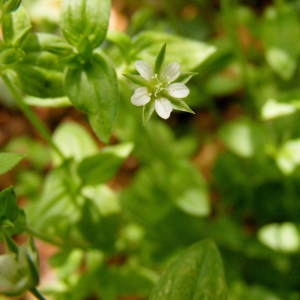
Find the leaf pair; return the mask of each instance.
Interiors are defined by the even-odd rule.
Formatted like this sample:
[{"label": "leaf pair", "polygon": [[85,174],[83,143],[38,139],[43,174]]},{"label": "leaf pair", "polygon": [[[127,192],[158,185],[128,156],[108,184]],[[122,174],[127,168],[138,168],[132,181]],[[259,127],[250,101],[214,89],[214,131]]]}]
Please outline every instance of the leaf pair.
[{"label": "leaf pair", "polygon": [[100,139],[107,142],[111,134],[112,128],[116,115],[119,98],[117,80],[114,69],[102,53],[93,50],[100,45],[105,38],[108,26],[110,11],[110,0],[84,0],[64,0],[63,5],[61,28],[64,36],[69,43],[76,48],[79,54],[75,59],[80,60],[73,66],[67,68],[65,80],[65,90],[68,97],[75,107],[87,113],[91,125]]}]

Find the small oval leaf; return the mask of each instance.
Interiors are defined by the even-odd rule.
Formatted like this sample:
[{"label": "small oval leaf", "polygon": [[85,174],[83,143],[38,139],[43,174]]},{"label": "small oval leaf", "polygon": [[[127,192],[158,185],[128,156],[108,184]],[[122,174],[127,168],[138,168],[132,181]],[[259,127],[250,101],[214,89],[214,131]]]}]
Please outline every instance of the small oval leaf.
[{"label": "small oval leaf", "polygon": [[161,277],[154,289],[150,300],[181,300],[185,299],[196,300],[227,300],[227,291],[221,258],[214,242],[210,240],[205,240],[191,246],[176,257],[173,261],[167,268]]}]

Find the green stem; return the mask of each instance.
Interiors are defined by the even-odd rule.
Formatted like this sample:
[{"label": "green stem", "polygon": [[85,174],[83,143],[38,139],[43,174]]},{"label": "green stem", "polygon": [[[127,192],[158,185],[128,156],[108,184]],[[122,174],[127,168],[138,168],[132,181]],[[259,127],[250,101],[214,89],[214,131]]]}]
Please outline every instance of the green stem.
[{"label": "green stem", "polygon": [[64,155],[63,154],[53,141],[50,133],[44,124],[37,116],[33,111],[28,105],[24,103],[22,95],[20,93],[15,87],[7,75],[2,75],[3,80],[9,89],[15,100],[17,104],[27,118],[32,124],[35,128],[40,134],[51,146],[62,159],[64,159]]},{"label": "green stem", "polygon": [[46,300],[46,298],[39,292],[37,288],[34,288],[29,291],[38,299],[41,300]]}]

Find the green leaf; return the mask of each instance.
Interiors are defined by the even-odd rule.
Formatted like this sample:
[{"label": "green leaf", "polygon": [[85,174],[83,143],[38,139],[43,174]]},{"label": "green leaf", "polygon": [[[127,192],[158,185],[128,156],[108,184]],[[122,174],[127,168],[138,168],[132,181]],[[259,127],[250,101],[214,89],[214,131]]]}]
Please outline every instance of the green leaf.
[{"label": "green leaf", "polygon": [[114,69],[103,55],[99,53],[94,53],[91,63],[75,67],[71,67],[67,69],[65,80],[65,89],[68,97],[75,107],[87,113],[92,126],[99,138],[106,142],[107,142],[111,134],[114,121],[115,121],[119,100],[119,95],[116,75]]},{"label": "green leaf", "polygon": [[281,224],[277,223],[274,223],[263,226],[258,232],[258,237],[261,242],[267,246],[274,250],[285,252],[297,252],[300,248],[300,235],[299,228],[293,223],[286,222]]},{"label": "green leaf", "polygon": [[132,150],[133,149],[133,145],[129,143],[115,146],[107,147],[100,153],[86,158],[81,161],[78,167],[78,173],[81,179],[85,185],[95,185],[99,184],[104,183],[113,177],[116,173],[125,159],[126,159]]},{"label": "green leaf", "polygon": [[173,171],[169,173],[170,181],[169,185],[171,188],[170,194],[172,194],[177,207],[184,212],[190,215],[201,217],[202,216],[207,216],[210,211],[210,207],[208,194],[206,184],[200,173],[188,162],[182,161],[176,163]]},{"label": "green leaf", "polygon": [[219,133],[222,140],[228,148],[236,154],[245,157],[251,157],[255,154],[263,151],[267,145],[266,136],[266,132],[262,126],[249,119],[245,118],[239,118],[229,123],[224,125],[221,129]]},{"label": "green leaf", "polygon": [[264,287],[255,285],[250,285],[248,286],[242,282],[238,281],[233,283],[230,289],[230,300],[238,300],[242,299],[249,300],[280,300],[283,298],[280,298],[275,294],[269,290]]},{"label": "green leaf", "polygon": [[284,174],[290,174],[294,172],[296,168],[300,165],[300,139],[296,139],[292,140],[289,140],[282,145],[278,150],[275,157],[277,165]]},{"label": "green leaf", "polygon": [[159,74],[160,71],[164,61],[165,57],[166,48],[166,44],[164,44],[161,49],[155,61],[155,65],[154,70],[156,74]]},{"label": "green leaf", "polygon": [[7,172],[16,166],[21,160],[23,158],[22,155],[13,153],[0,153],[0,175],[5,173]]},{"label": "green leaf", "polygon": [[0,218],[6,218],[13,223],[16,219],[19,213],[19,209],[17,205],[16,196],[12,187],[10,187],[0,192]]},{"label": "green leaf", "polygon": [[275,72],[283,79],[288,80],[292,77],[296,69],[297,65],[297,61],[291,57],[289,53],[282,49],[278,48],[272,48],[267,50],[266,55],[266,59],[270,66],[273,70]]},{"label": "green leaf", "polygon": [[103,265],[100,271],[101,277],[100,275],[98,283],[101,290],[101,296],[106,300],[111,300],[122,299],[122,295],[139,295],[139,298],[130,298],[133,299],[147,299],[153,285],[153,278],[156,274],[152,270],[141,267],[138,263],[126,263],[119,266],[109,266]]},{"label": "green leaf", "polygon": [[[80,161],[84,158],[91,155],[96,154],[98,149],[97,145],[85,128],[78,124],[74,122],[65,122],[60,125],[56,130],[53,136],[53,141],[64,155],[65,158],[71,158],[76,161]],[[57,165],[61,164],[63,162],[61,158],[54,151],[53,156],[54,164]]]},{"label": "green leaf", "polygon": [[198,217],[207,216],[210,211],[210,207],[206,184],[200,173],[187,161],[181,160],[167,164],[167,159],[163,162],[151,161],[150,165],[140,170],[137,174],[131,186],[126,189],[122,195],[122,204],[132,216],[134,220],[146,226],[156,224],[163,221],[171,213],[175,211],[182,215]]},{"label": "green leaf", "polygon": [[289,103],[279,102],[274,99],[268,99],[261,109],[261,115],[263,120],[268,120],[292,114],[296,112],[299,108],[296,102]]},{"label": "green leaf", "polygon": [[28,64],[19,64],[13,68],[16,72],[18,77],[18,82],[23,92],[29,95],[36,97],[43,98],[60,97],[64,96],[63,83],[63,74],[61,71],[53,69],[48,69],[37,66],[33,66]]},{"label": "green leaf", "polygon": [[215,47],[202,42],[185,38],[171,34],[161,32],[149,31],[144,31],[135,38],[133,45],[133,47],[138,57],[143,60],[147,61],[154,62],[158,52],[160,52],[162,40],[168,45],[168,50],[165,56],[166,63],[171,62],[178,62],[182,67],[183,71],[190,71],[198,67],[202,63],[216,51]]},{"label": "green leaf", "polygon": [[25,223],[25,216],[23,210],[18,207],[17,202],[16,196],[12,187],[0,191],[0,229],[4,232],[9,234],[18,233],[24,231]]},{"label": "green leaf", "polygon": [[6,43],[12,45],[20,45],[25,39],[27,37],[32,26],[28,15],[25,9],[21,6],[19,9],[14,12],[7,14],[3,17],[2,25],[3,33],[3,38]]},{"label": "green leaf", "polygon": [[63,4],[61,22],[61,29],[67,41],[78,48],[82,47],[82,44],[87,44],[93,48],[99,46],[104,39],[107,31],[110,13],[110,0],[64,0]]},{"label": "green leaf", "polygon": [[81,217],[78,223],[78,229],[84,238],[88,243],[91,247],[99,249],[103,251],[113,251],[117,237],[118,232],[120,228],[120,214],[109,214],[104,216],[99,213],[99,209],[93,201],[85,200],[81,212]]},{"label": "green leaf", "polygon": [[198,300],[227,300],[227,290],[222,263],[220,255],[214,243],[209,240],[204,240],[192,246],[184,251],[174,259],[164,272],[159,281],[153,290],[150,300],[181,300],[185,299]]},{"label": "green leaf", "polygon": [[77,236],[75,232],[76,230],[75,225],[81,214],[82,198],[78,191],[79,182],[73,169],[76,169],[70,160],[53,169],[47,176],[46,176],[42,194],[38,201],[30,203],[26,206],[26,210],[28,218],[28,222],[33,229],[37,232],[43,232],[49,239],[53,239],[55,241],[63,241],[67,244],[72,242],[78,245],[83,243],[82,239]]}]

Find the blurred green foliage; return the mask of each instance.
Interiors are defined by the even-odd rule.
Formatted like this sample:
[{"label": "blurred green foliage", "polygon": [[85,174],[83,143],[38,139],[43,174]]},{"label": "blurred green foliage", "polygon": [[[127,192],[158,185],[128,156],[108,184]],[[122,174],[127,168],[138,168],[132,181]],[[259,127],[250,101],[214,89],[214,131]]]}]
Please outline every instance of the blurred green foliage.
[{"label": "blurred green foliage", "polygon": [[[299,125],[300,81],[299,57],[300,53],[300,0],[254,1],[239,0],[113,1],[113,8],[121,4],[129,21],[126,32],[109,31],[100,49],[90,50],[103,42],[103,27],[86,48],[82,46],[85,35],[79,37],[70,19],[63,25],[66,40],[71,41],[72,47],[57,34],[59,27],[59,14],[54,10],[45,15],[47,1],[24,1],[35,31],[48,31],[27,36],[31,26],[23,7],[16,11],[23,17],[21,24],[9,18],[14,30],[4,32],[4,39],[10,46],[1,48],[0,65],[12,65],[27,103],[45,107],[64,107],[73,105],[87,113],[95,132],[106,141],[113,127],[114,143],[100,149],[96,140],[86,128],[74,122],[61,122],[53,134],[53,141],[65,158],[52,151],[46,145],[29,137],[14,139],[8,143],[0,155],[0,172],[6,172],[24,157],[28,165],[19,165],[15,188],[17,195],[26,197],[27,202],[24,208],[31,234],[57,246],[57,252],[50,260],[56,275],[55,283],[43,287],[45,294],[59,300],[79,300],[94,296],[106,300],[114,300],[129,296],[154,299],[223,299],[238,300],[300,300],[300,294],[300,214],[300,129]],[[167,43],[166,62],[177,61],[184,71],[197,73],[188,84],[191,92],[187,102],[197,114],[176,113],[167,123],[154,118],[144,125],[139,110],[131,105],[132,86],[122,74],[134,71],[134,62],[138,59],[153,62],[163,43]],[[23,211],[15,207],[20,222],[11,219],[17,233],[24,229]],[[89,62],[76,69],[79,57],[70,55],[73,46]],[[92,19],[81,20],[91,32],[97,20]],[[108,120],[108,127],[103,129],[97,120],[99,116]],[[114,183],[126,177],[126,183],[116,189]],[[67,83],[62,80],[67,72]],[[108,98],[102,97],[103,88]],[[1,191],[1,196],[12,189]],[[134,167],[126,169],[133,162]]]}]

